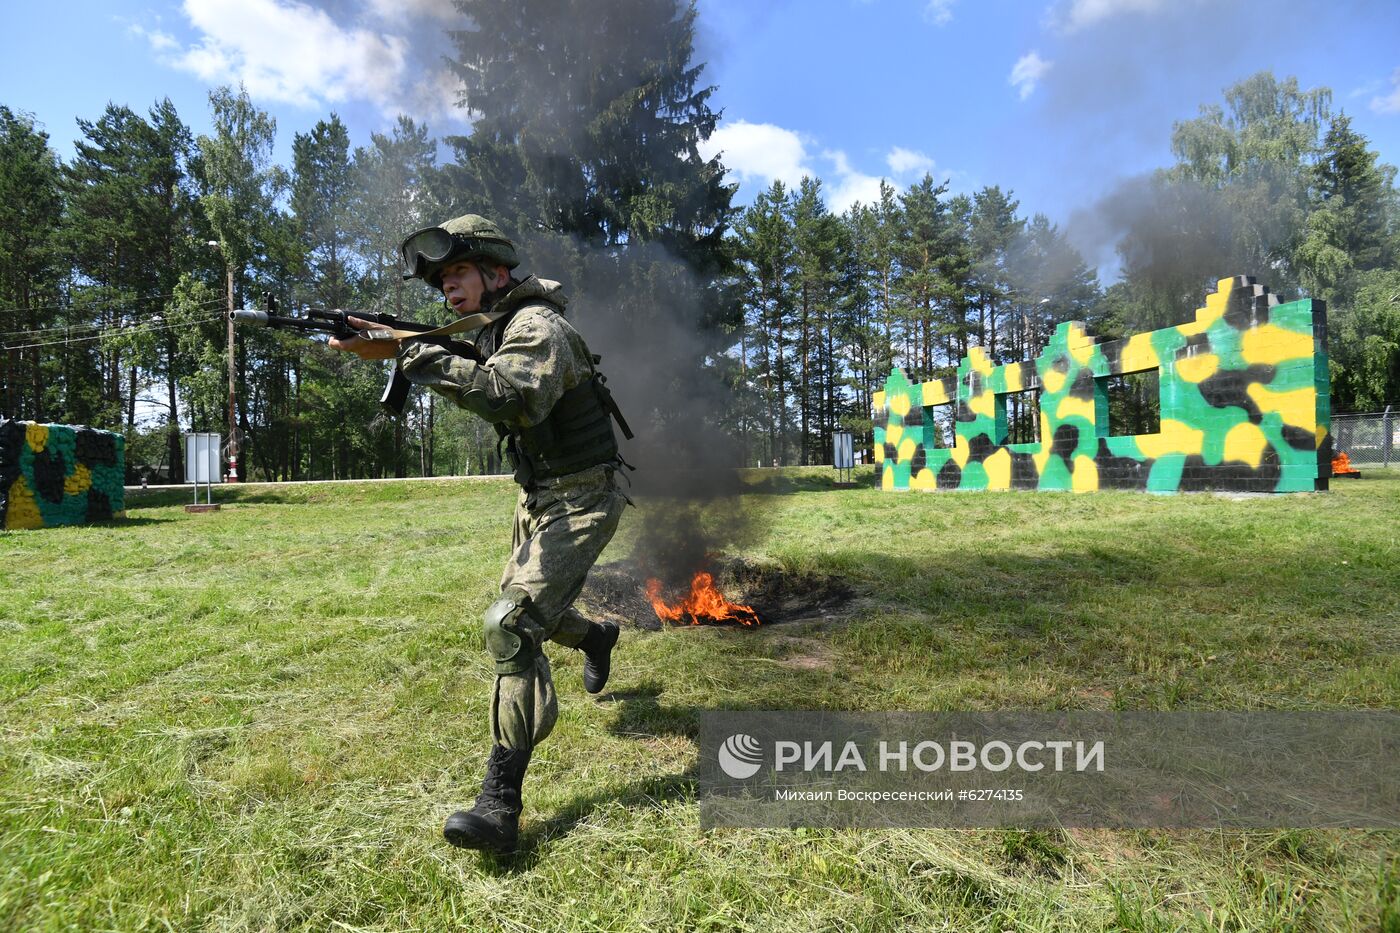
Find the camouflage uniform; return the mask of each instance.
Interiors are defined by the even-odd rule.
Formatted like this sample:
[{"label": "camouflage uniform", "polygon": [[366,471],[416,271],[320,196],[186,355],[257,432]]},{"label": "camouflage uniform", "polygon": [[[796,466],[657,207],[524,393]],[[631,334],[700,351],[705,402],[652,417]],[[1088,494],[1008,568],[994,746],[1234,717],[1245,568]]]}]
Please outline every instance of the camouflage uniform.
[{"label": "camouflage uniform", "polygon": [[[593,360],[580,334],[562,317],[566,299],[557,283],[530,276],[492,304],[492,311],[507,311],[505,318],[479,331],[476,342],[483,364],[430,344],[406,343],[400,355],[400,369],[413,383],[429,387],[488,420],[515,431],[542,424],[565,394],[594,377]],[[515,594],[529,605],[512,619],[511,635],[536,648],[548,639],[575,648],[589,631],[590,622],[572,607],[588,573],[615,532],[628,498],[615,486],[616,463],[605,463],[553,478],[523,477],[515,514],[513,550],[501,578],[502,594]],[[491,706],[491,726],[496,745],[529,752],[552,731],[559,712],[548,661],[542,652],[505,660],[488,610],[487,645],[498,661]],[[500,399],[513,398],[513,415],[503,420]]]}]

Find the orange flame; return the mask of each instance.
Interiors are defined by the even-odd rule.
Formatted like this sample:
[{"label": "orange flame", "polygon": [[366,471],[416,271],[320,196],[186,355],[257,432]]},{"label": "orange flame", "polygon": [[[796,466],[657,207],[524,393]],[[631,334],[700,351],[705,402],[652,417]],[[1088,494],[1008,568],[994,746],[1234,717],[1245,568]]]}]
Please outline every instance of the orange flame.
[{"label": "orange flame", "polygon": [[756,626],[760,621],[756,612],[750,606],[729,602],[715,586],[711,573],[701,571],[696,573],[691,582],[691,589],[688,597],[675,605],[668,605],[662,597],[663,585],[659,579],[651,578],[646,582],[646,594],[658,617],[664,621],[694,624],[725,622],[736,622],[745,626]]}]

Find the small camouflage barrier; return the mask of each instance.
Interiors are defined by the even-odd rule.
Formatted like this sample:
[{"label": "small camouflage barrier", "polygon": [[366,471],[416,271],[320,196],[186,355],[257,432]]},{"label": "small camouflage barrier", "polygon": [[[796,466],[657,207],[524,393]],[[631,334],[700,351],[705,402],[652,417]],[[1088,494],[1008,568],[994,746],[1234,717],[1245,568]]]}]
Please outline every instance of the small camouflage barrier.
[{"label": "small camouflage barrier", "polygon": [[6,420],[0,422],[0,529],[26,529],[104,521],[124,516],[124,436],[85,427]]},{"label": "small camouflage barrier", "polygon": [[[1292,492],[1328,489],[1332,452],[1325,307],[1312,299],[1284,303],[1248,276],[1221,279],[1191,322],[1100,344],[1079,321],[1060,324],[1045,351],[1035,360],[994,366],[983,349],[973,348],[951,377],[914,384],[897,368],[875,396],[875,456],[880,487],[891,490],[1070,490],[1127,489],[1163,493],[1183,491]],[[1157,373],[1160,427],[1152,433],[1114,436],[1109,431],[1108,380],[1130,374]],[[1008,443],[1007,397],[1033,391],[1039,429],[1034,443]],[[951,449],[941,442],[934,409],[947,404],[955,433]]]}]

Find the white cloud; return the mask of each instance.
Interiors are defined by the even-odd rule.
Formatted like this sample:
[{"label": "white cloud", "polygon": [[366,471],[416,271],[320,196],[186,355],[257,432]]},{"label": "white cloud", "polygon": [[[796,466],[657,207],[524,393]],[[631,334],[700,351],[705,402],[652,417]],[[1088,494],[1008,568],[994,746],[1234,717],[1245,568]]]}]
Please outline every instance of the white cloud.
[{"label": "white cloud", "polygon": [[421,122],[443,120],[467,120],[467,112],[456,105],[462,85],[461,79],[450,69],[444,66],[436,69],[414,84],[409,99],[403,102],[400,109]]},{"label": "white cloud", "polygon": [[1071,32],[1123,14],[1150,14],[1160,10],[1177,8],[1182,5],[1180,1],[1164,0],[1070,0],[1057,18],[1063,30]]},{"label": "white cloud", "polygon": [[720,153],[724,165],[742,182],[758,184],[765,187],[778,180],[791,190],[797,188],[804,176],[822,179],[826,204],[834,211],[843,211],[856,201],[873,202],[878,196],[880,177],[867,175],[854,169],[843,151],[823,151],[819,156],[831,163],[833,170],[824,176],[813,167],[813,158],[807,147],[808,140],[795,131],[771,124],[739,121],[718,128],[699,149],[706,159]]},{"label": "white cloud", "polygon": [[935,166],[935,162],[932,158],[921,152],[897,146],[890,150],[886,157],[886,162],[891,172],[897,176],[901,176],[916,172],[921,173],[932,172]]},{"label": "white cloud", "polygon": [[1400,113],[1400,68],[1391,75],[1392,86],[1389,93],[1373,97],[1370,102],[1370,107],[1375,113],[1386,114]]},{"label": "white cloud", "polygon": [[459,13],[451,0],[368,0],[368,7],[377,17],[388,22],[401,21],[409,19],[433,18],[444,22],[465,20],[463,14]]},{"label": "white cloud", "polygon": [[[891,172],[885,175],[873,175],[856,168],[844,150],[822,150],[815,155],[808,149],[815,141],[795,131],[774,125],[739,121],[719,127],[699,149],[706,160],[720,154],[724,165],[739,181],[766,187],[779,180],[791,190],[797,188],[804,176],[820,179],[825,201],[831,211],[842,213],[858,202],[869,205],[878,202],[881,181],[887,181],[898,189],[897,177],[935,171],[935,160],[920,151],[894,146],[884,158]],[[813,165],[825,161],[829,170],[820,173]],[[942,176],[963,177],[963,173],[944,170]]]},{"label": "white cloud", "polygon": [[824,179],[827,205],[833,212],[842,213],[858,202],[871,205],[878,201],[882,177],[865,174],[852,167],[846,154],[839,150],[830,150],[823,153],[824,157],[831,161],[834,171],[834,179]]},{"label": "white cloud", "polygon": [[1008,78],[1008,83],[1018,88],[1020,100],[1025,100],[1035,89],[1038,83],[1051,68],[1054,63],[1043,59],[1035,51],[1031,51],[1017,60]]},{"label": "white cloud", "polygon": [[161,53],[166,52],[178,47],[178,42],[174,37],[157,29],[148,30],[140,25],[133,23],[127,29],[128,33],[143,39],[147,41],[154,52]]},{"label": "white cloud", "polygon": [[357,28],[343,28],[324,11],[290,0],[184,0],[182,11],[202,36],[196,44],[172,56],[170,63],[211,83],[242,83],[255,99],[278,101],[314,108],[350,99],[365,99],[391,114],[403,109],[402,93],[408,83],[407,40],[399,36]]},{"label": "white cloud", "polygon": [[796,132],[772,124],[737,121],[719,127],[700,147],[701,155],[707,159],[721,153],[723,164],[743,181],[755,181],[767,184],[779,179],[788,187],[795,187],[804,175],[814,176],[802,137]]},{"label": "white cloud", "polygon": [[934,25],[939,26],[945,25],[952,20],[952,8],[957,0],[928,0],[923,13],[925,19]]}]

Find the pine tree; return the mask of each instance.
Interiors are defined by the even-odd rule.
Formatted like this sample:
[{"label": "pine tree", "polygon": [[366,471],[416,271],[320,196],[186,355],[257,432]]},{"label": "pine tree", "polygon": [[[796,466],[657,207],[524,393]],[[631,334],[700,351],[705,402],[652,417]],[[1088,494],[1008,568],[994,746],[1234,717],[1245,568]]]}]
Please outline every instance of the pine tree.
[{"label": "pine tree", "polygon": [[703,161],[696,146],[712,134],[717,118],[707,105],[714,88],[697,86],[703,65],[691,64],[696,16],[695,6],[673,0],[593,0],[564,7],[549,0],[463,0],[458,7],[477,27],[453,33],[461,56],[456,69],[463,81],[463,101],[474,118],[472,136],[455,139],[463,194],[483,196],[506,226],[523,234],[538,229],[574,236],[589,246],[608,247],[639,241],[660,243],[698,273],[718,273],[732,187],[725,185],[719,160]]},{"label": "pine tree", "polygon": [[1016,323],[1009,357],[1018,360],[1032,359],[1042,351],[1058,323],[1070,320],[1084,321],[1089,317],[1101,296],[1096,272],[1087,266],[1082,257],[1065,236],[1045,215],[1036,213],[1011,247],[1011,283],[1013,294],[1012,314]]},{"label": "pine tree", "polygon": [[345,234],[351,183],[348,131],[337,115],[332,114],[329,120],[318,121],[309,134],[295,134],[293,142],[293,162],[290,203],[301,249],[311,276],[310,291],[314,301],[321,307],[345,307],[350,294],[349,273]]},{"label": "pine tree", "polygon": [[32,346],[46,341],[42,330],[60,322],[57,311],[64,274],[56,242],[62,208],[58,159],[48,144],[48,134],[36,128],[32,116],[0,105],[0,331],[5,348],[0,356],[0,415],[44,420],[49,416],[43,389],[46,379],[43,371],[44,347]]},{"label": "pine tree", "polygon": [[938,338],[942,337],[943,360],[956,359],[961,355],[949,341],[951,330],[939,327],[939,303],[944,291],[944,258],[949,249],[951,223],[948,214],[948,203],[942,199],[947,190],[947,184],[935,185],[929,174],[900,195],[900,230],[893,247],[899,271],[892,290],[899,297],[894,316],[905,324],[904,366],[924,379],[931,375],[937,363]]},{"label": "pine tree", "polygon": [[974,195],[970,228],[971,248],[973,256],[973,301],[978,315],[977,342],[987,350],[992,359],[1002,361],[998,351],[998,322],[1011,295],[1008,264],[1010,248],[1024,228],[1025,221],[1015,215],[1019,203],[997,186],[983,188]]},{"label": "pine tree", "polygon": [[89,323],[112,329],[114,334],[83,354],[100,374],[105,407],[95,420],[113,427],[124,420],[129,435],[134,429],[138,392],[149,378],[163,380],[167,407],[166,452],[172,478],[182,475],[183,445],[180,440],[176,382],[192,365],[180,352],[168,305],[183,264],[190,258],[194,216],[188,167],[192,154],[191,135],[167,98],[151,108],[149,121],[123,106],[110,105],[97,121],[77,121],[85,137],[76,143],[75,158],[62,170],[67,206],[62,238],[78,279],[74,292],[74,311]]},{"label": "pine tree", "polygon": [[[449,315],[427,288],[403,281],[398,247],[405,234],[443,220],[445,211],[432,196],[437,146],[425,127],[401,115],[391,134],[372,133],[370,146],[357,149],[354,156],[353,195],[348,214],[357,248],[364,262],[363,294],[372,309],[419,321],[445,320]],[[396,469],[402,473],[407,466],[403,461],[406,420],[412,418],[419,440],[418,460],[423,475],[434,475],[436,403],[434,393],[417,392],[414,405],[396,423]],[[476,417],[464,412],[467,420]]]},{"label": "pine tree", "polygon": [[1395,226],[1397,221],[1394,167],[1378,163],[1378,153],[1368,150],[1366,138],[1352,129],[1349,118],[1343,114],[1333,120],[1323,141],[1321,155],[1313,170],[1313,188],[1305,235],[1295,258],[1303,282],[1311,294],[1331,302],[1346,302],[1355,286],[1354,274],[1389,265],[1396,255]]},{"label": "pine tree", "polygon": [[795,245],[790,196],[781,182],[776,180],[741,216],[733,237],[733,251],[738,263],[743,311],[740,351],[744,374],[739,392],[754,392],[762,398],[767,443],[762,453],[763,462],[787,462],[788,430],[788,388],[791,383],[791,369],[788,359],[794,302],[793,269]]},{"label": "pine tree", "polygon": [[800,462],[805,465],[820,462],[824,450],[828,449],[835,424],[837,378],[833,328],[836,299],[835,288],[839,281],[843,250],[842,230],[839,219],[829,212],[822,197],[820,181],[804,176],[792,204],[794,284],[798,318],[798,380],[799,430],[801,439]]},{"label": "pine tree", "polygon": [[[697,147],[713,132],[717,117],[707,104],[713,89],[699,83],[702,66],[692,62],[696,9],[683,0],[591,0],[567,5],[545,0],[464,0],[458,6],[474,27],[456,33],[463,101],[474,119],[472,135],[452,140],[458,163],[445,168],[444,201],[495,217],[523,248],[526,267],[562,281],[573,298],[569,311],[592,344],[608,359],[624,346],[648,347],[648,366],[621,365],[608,369],[611,386],[639,433],[633,450],[642,462],[718,460],[726,438],[717,435],[717,413],[728,397],[720,357],[740,324],[724,242],[734,187],[726,183],[719,158],[703,159]],[[738,461],[738,448],[724,456]]]}]

